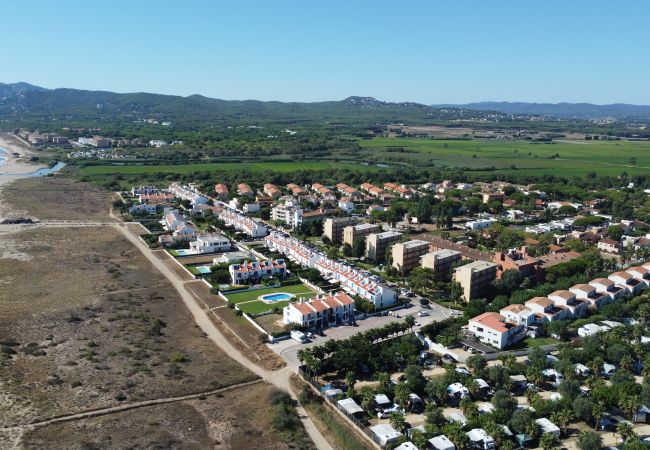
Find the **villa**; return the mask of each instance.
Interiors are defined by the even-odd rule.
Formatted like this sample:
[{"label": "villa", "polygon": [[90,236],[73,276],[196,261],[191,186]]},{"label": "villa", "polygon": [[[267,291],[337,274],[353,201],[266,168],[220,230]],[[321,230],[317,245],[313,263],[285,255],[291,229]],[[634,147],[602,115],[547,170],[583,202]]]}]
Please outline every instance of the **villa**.
[{"label": "villa", "polygon": [[354,300],[342,291],[331,295],[325,295],[313,298],[306,301],[300,300],[301,301],[291,303],[283,309],[283,324],[297,324],[304,327],[311,328],[320,329],[345,323],[349,323],[354,320],[355,314]]},{"label": "villa", "polygon": [[286,275],[286,265],[284,259],[258,261],[246,261],[240,264],[233,264],[229,266],[229,272],[231,277],[232,283],[236,285],[245,284],[251,281],[258,281],[262,279],[271,278],[275,276],[282,278]]}]

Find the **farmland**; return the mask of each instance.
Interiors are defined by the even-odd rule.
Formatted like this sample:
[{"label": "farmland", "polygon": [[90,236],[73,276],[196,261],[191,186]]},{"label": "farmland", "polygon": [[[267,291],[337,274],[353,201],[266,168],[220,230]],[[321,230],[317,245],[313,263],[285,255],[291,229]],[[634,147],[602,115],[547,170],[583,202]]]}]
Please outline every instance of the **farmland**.
[{"label": "farmland", "polygon": [[376,138],[371,140],[360,140],[360,158],[369,158],[388,163],[405,163],[422,167],[427,166],[454,168],[463,168],[478,172],[492,170],[533,175],[542,175],[546,173],[565,176],[580,175],[595,172],[599,175],[618,175],[624,171],[630,174],[646,174],[650,168],[650,142],[614,141],[559,141],[541,143],[526,141],[447,140],[439,140],[408,138]]},{"label": "farmland", "polygon": [[87,166],[80,169],[81,175],[100,175],[113,174],[132,175],[161,173],[178,174],[189,174],[197,172],[238,172],[247,170],[254,172],[275,172],[284,173],[302,170],[343,169],[358,170],[376,170],[376,167],[361,165],[351,162],[321,161],[306,161],[304,162],[251,162],[229,163],[206,163],[175,165],[107,165]]}]

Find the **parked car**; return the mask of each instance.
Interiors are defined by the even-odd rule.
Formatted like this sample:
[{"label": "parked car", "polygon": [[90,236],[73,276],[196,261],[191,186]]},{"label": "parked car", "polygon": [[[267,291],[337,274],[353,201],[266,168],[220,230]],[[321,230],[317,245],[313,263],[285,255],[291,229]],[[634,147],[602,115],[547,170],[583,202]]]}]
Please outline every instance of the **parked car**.
[{"label": "parked car", "polygon": [[455,363],[458,362],[451,354],[446,353],[441,357],[445,360],[449,362]]}]

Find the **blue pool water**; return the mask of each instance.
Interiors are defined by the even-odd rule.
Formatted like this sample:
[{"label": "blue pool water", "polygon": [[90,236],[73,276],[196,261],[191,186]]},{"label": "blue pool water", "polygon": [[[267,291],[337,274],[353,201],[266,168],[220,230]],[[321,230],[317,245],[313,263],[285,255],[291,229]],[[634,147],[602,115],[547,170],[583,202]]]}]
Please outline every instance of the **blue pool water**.
[{"label": "blue pool water", "polygon": [[179,256],[186,256],[191,255],[191,254],[188,249],[178,249],[175,251],[177,251]]},{"label": "blue pool water", "polygon": [[280,301],[289,300],[293,297],[291,294],[285,293],[277,293],[273,294],[268,294],[261,297],[262,300],[271,301]]},{"label": "blue pool water", "polygon": [[211,273],[210,266],[197,266],[196,269],[202,274],[207,274]]}]

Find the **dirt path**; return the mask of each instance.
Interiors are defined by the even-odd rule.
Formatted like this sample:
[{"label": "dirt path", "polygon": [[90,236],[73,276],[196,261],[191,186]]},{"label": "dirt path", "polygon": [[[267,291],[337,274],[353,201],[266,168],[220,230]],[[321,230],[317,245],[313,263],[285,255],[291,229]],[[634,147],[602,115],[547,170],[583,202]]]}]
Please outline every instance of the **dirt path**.
[{"label": "dirt path", "polygon": [[[196,324],[230,357],[259,376],[265,381],[289,393],[297,401],[297,396],[292,390],[290,380],[291,369],[287,367],[276,371],[270,371],[262,368],[245,357],[238,349],[234,347],[215,325],[190,293],[185,289],[184,282],[160,259],[153,255],[148,247],[123,224],[111,225],[121,232],[129,241],[133,243],[161,274],[165,276],[178,292],[193,317]],[[297,411],[307,432],[317,448],[321,450],[332,450],[331,446],[315,426],[313,422],[302,406],[298,404]]]},{"label": "dirt path", "polygon": [[263,382],[261,379],[238,383],[223,388],[181,396],[154,399],[111,407],[86,411],[74,414],[60,416],[45,420],[23,425],[4,427],[0,428],[0,432],[22,431],[27,428],[31,428],[50,425],[63,422],[67,422],[110,414],[148,406],[164,404],[195,399],[217,394]]}]

